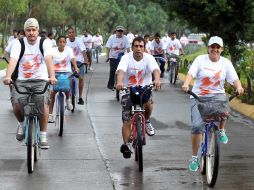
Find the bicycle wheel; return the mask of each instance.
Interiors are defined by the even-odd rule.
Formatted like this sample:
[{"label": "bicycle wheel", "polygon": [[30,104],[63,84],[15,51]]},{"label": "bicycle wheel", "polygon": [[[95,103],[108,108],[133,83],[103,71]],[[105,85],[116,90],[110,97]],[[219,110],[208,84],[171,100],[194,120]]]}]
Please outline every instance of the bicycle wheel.
[{"label": "bicycle wheel", "polygon": [[35,142],[35,135],[34,137],[35,131],[35,125],[34,118],[32,117],[29,118],[28,129],[27,146],[27,165],[28,173],[33,173],[34,169],[34,165],[35,157],[34,158],[35,152],[34,146]]},{"label": "bicycle wheel", "polygon": [[175,67],[174,72],[175,72],[173,80],[173,84],[175,85],[177,79],[178,73],[178,66],[176,62],[175,65],[174,69]]},{"label": "bicycle wheel", "polygon": [[98,55],[99,57],[98,53],[99,55],[98,49],[96,49],[96,56],[95,54],[96,58],[97,65],[99,63],[98,60]]},{"label": "bicycle wheel", "polygon": [[59,113],[60,115],[59,120],[60,118],[59,127],[59,136],[62,136],[63,132],[64,122],[64,96],[62,92],[59,92],[58,99],[59,97]]},{"label": "bicycle wheel", "polygon": [[139,171],[143,172],[143,149],[142,151],[143,143],[143,139],[142,135],[143,137],[142,127],[143,123],[142,125],[142,117],[141,115],[137,115],[136,119],[136,123],[137,139],[136,148],[135,152],[138,158]]},{"label": "bicycle wheel", "polygon": [[39,136],[39,131],[40,127],[39,126],[39,121],[37,117],[36,122],[35,132],[36,138],[34,146],[34,161],[37,162],[38,160],[38,156],[39,152],[38,143],[40,137]]},{"label": "bicycle wheel", "polygon": [[170,76],[169,80],[170,78],[170,80],[171,85],[174,81],[175,77],[175,65],[172,61],[171,63],[170,72],[169,78]]},{"label": "bicycle wheel", "polygon": [[200,153],[200,171],[202,175],[205,175],[206,173],[206,152],[205,137],[205,133],[203,133],[202,136],[202,143],[200,147],[200,150],[198,151],[202,151]]},{"label": "bicycle wheel", "polygon": [[75,109],[76,99],[76,83],[75,79],[72,80],[71,95],[71,99],[73,107],[74,108],[70,111],[73,113]]},{"label": "bicycle wheel", "polygon": [[215,127],[212,127],[208,132],[207,150],[206,161],[206,170],[207,182],[210,187],[213,187],[215,184],[217,179],[219,167],[219,147],[218,134],[218,130],[215,129]]},{"label": "bicycle wheel", "polygon": [[119,92],[120,91],[116,89],[115,93],[116,91],[116,97],[117,101],[120,101]]}]

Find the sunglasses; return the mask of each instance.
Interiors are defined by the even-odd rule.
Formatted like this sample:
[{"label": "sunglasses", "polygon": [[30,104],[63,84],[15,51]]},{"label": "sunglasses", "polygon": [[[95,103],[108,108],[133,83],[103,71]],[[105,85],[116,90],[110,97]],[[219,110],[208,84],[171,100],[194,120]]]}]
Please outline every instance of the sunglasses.
[{"label": "sunglasses", "polygon": [[219,49],[221,48],[221,46],[213,44],[214,45],[209,46],[214,49],[214,48]]},{"label": "sunglasses", "polygon": [[123,32],[123,30],[116,30],[119,32]]}]

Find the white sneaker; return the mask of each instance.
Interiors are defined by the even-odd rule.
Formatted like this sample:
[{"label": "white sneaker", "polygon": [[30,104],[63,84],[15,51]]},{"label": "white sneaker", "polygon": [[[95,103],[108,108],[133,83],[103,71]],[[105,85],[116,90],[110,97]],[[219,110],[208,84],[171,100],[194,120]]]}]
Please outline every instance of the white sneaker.
[{"label": "white sneaker", "polygon": [[54,122],[54,118],[53,114],[49,114],[48,123],[54,123],[55,121]]},{"label": "white sneaker", "polygon": [[22,141],[24,138],[24,130],[23,126],[19,123],[18,124],[16,135],[16,139],[19,141]]},{"label": "white sneaker", "polygon": [[93,71],[93,69],[90,65],[90,67],[88,67],[88,70]]},{"label": "white sneaker", "polygon": [[151,121],[146,121],[146,133],[150,136],[151,136],[155,135],[155,131],[153,127],[150,122]]},{"label": "white sneaker", "polygon": [[73,109],[73,105],[72,104],[71,99],[67,99],[66,102],[67,106],[67,110],[71,111]]}]

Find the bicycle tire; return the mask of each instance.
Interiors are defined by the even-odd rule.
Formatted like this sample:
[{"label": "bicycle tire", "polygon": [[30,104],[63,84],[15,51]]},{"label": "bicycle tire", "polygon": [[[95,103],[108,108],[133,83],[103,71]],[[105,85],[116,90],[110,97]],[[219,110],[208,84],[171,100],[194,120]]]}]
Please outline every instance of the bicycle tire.
[{"label": "bicycle tire", "polygon": [[98,53],[99,55],[98,50],[96,50],[96,56],[95,54],[96,58],[97,65],[99,63],[98,60],[98,55],[99,57]]},{"label": "bicycle tire", "polygon": [[170,82],[171,84],[175,81],[172,80],[175,78],[175,65],[171,63],[170,72]]},{"label": "bicycle tire", "polygon": [[213,127],[209,130],[208,135],[207,147],[206,164],[206,172],[207,182],[210,187],[213,187],[215,184],[217,179],[219,167],[219,152],[220,152],[218,136],[218,130]]},{"label": "bicycle tire", "polygon": [[141,115],[137,115],[136,119],[136,123],[137,139],[136,147],[137,149],[137,155],[138,159],[139,171],[142,172],[143,170],[143,148],[142,150],[143,144],[143,140],[142,135],[143,137],[142,130],[142,117]]},{"label": "bicycle tire", "polygon": [[174,73],[175,72],[173,80],[173,84],[175,85],[177,79],[178,73],[178,66],[176,62],[175,65],[176,63],[175,67],[174,71],[175,69]]},{"label": "bicycle tire", "polygon": [[119,103],[120,99],[119,95],[120,91],[116,89],[116,99]]},{"label": "bicycle tire", "polygon": [[76,79],[73,79],[72,83],[71,94],[71,102],[72,100],[73,109],[71,110],[72,114],[75,110],[76,100],[76,81],[73,81]]},{"label": "bicycle tire", "polygon": [[27,165],[28,173],[33,173],[34,169],[34,152],[35,136],[34,137],[35,129],[35,125],[34,118],[32,117],[29,118],[28,129],[27,146]]},{"label": "bicycle tire", "polygon": [[60,120],[59,131],[59,136],[62,136],[63,132],[64,124],[64,96],[61,91],[61,94],[58,95],[59,101],[59,108],[60,114],[59,112],[60,116]]},{"label": "bicycle tire", "polygon": [[40,137],[39,136],[39,131],[40,127],[37,125],[39,125],[39,121],[37,118],[35,132],[36,138],[34,146],[34,161],[37,162],[38,161],[38,157],[39,151],[38,142]]},{"label": "bicycle tire", "polygon": [[205,147],[205,133],[203,133],[202,138],[202,144],[200,148],[201,148],[200,164],[200,173],[203,175],[207,174],[206,173],[206,151],[204,145]]}]

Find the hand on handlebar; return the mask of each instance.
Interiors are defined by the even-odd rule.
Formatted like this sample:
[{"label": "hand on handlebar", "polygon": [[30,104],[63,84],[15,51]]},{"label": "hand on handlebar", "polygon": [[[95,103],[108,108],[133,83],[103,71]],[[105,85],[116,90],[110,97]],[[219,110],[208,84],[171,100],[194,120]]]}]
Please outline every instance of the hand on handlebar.
[{"label": "hand on handlebar", "polygon": [[49,80],[50,84],[53,85],[57,84],[57,79],[54,77],[50,77]]},{"label": "hand on handlebar", "polygon": [[154,80],[153,83],[155,91],[157,91],[161,89],[161,81],[159,80]]},{"label": "hand on handlebar", "polygon": [[189,85],[185,84],[182,85],[182,90],[186,93],[187,93],[189,89]]},{"label": "hand on handlebar", "polygon": [[13,82],[12,81],[11,77],[6,77],[3,79],[3,83],[6,85],[9,85]]}]

